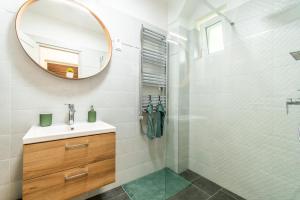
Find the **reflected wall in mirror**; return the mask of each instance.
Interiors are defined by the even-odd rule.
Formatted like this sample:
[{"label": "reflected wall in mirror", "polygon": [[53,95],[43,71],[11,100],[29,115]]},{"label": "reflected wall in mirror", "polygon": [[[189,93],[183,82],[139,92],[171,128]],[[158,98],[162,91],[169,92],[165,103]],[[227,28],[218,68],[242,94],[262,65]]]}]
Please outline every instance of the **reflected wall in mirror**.
[{"label": "reflected wall in mirror", "polygon": [[99,73],[107,66],[111,58],[112,50],[111,38],[107,29],[100,19],[89,9],[84,5],[74,0],[29,0],[21,7],[17,15],[16,22],[16,29],[18,38],[22,46],[31,59],[43,69],[57,76],[68,79],[81,79],[90,77]]}]

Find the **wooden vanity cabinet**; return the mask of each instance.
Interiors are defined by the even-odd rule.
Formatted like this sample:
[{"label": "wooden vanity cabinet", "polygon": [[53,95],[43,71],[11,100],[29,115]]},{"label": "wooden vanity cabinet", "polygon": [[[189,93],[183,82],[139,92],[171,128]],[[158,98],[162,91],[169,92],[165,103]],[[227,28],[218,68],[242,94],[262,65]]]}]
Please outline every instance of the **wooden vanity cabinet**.
[{"label": "wooden vanity cabinet", "polygon": [[115,133],[100,134],[52,141],[24,145],[23,160],[23,200],[54,200],[63,200],[72,198],[84,193],[104,186],[111,183],[115,182],[115,153],[116,139]]}]

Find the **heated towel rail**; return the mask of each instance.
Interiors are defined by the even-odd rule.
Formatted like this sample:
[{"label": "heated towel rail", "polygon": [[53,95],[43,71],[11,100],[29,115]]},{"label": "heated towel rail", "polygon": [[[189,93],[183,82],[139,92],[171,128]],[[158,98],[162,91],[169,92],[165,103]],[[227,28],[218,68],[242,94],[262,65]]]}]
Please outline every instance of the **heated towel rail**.
[{"label": "heated towel rail", "polygon": [[151,102],[154,107],[154,112],[155,112],[156,106],[160,101],[167,111],[167,99],[168,77],[168,44],[166,40],[166,35],[142,26],[141,31],[141,52],[140,75],[140,119],[143,120],[143,115],[146,111],[147,105]]}]

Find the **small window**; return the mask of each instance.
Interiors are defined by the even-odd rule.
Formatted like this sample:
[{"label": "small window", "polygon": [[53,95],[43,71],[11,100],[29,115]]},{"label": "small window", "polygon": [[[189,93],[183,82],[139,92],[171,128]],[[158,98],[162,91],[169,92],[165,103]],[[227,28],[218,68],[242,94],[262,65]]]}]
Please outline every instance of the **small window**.
[{"label": "small window", "polygon": [[206,31],[207,41],[208,50],[209,54],[219,51],[224,50],[223,36],[222,23],[220,22],[218,22],[210,26],[206,27]]}]

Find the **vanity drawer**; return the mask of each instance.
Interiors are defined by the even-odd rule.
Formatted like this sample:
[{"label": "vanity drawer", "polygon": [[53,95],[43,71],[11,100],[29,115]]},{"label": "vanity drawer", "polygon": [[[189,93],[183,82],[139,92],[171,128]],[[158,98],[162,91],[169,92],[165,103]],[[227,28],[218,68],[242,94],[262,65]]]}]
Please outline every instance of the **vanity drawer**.
[{"label": "vanity drawer", "polygon": [[72,198],[77,196],[85,192],[102,187],[103,186],[115,182],[115,159],[109,159],[102,161],[98,162],[86,165],[86,166],[76,168],[69,170],[48,175],[24,181],[23,184],[23,199],[26,200],[54,200],[63,200]]},{"label": "vanity drawer", "polygon": [[80,166],[86,165],[90,163],[111,159],[115,157],[115,133],[107,133],[103,134],[81,137],[40,143],[24,145],[23,162],[23,179],[26,180],[39,177]]}]

